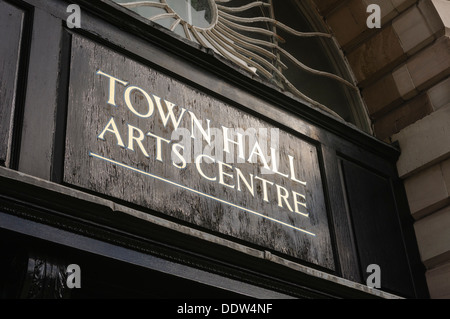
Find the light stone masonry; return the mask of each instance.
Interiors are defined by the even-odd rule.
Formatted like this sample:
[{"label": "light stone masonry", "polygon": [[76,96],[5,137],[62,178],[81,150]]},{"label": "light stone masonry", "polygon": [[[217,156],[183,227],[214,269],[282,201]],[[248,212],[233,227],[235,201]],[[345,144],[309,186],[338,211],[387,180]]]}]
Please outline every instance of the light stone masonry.
[{"label": "light stone masonry", "polygon": [[[399,176],[403,179],[411,213],[415,221],[415,231],[422,260],[427,270],[426,275],[431,298],[450,298],[450,78],[450,0],[313,0],[339,44],[351,67],[361,92],[374,128],[374,135],[387,142],[398,142],[401,150],[401,155],[397,164]],[[366,25],[366,20],[369,14],[365,10],[369,4],[378,4],[381,8],[382,29],[369,29]]]}]

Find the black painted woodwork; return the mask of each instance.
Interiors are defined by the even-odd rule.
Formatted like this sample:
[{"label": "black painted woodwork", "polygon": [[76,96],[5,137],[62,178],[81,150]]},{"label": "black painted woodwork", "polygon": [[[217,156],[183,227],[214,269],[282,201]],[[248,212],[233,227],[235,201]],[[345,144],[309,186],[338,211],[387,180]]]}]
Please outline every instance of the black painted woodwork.
[{"label": "black painted woodwork", "polygon": [[5,2],[0,2],[0,38],[2,42],[0,46],[0,137],[0,165],[10,167],[13,154],[13,144],[12,146],[14,132],[13,128],[14,114],[16,111],[16,102],[21,99],[16,95],[20,94],[19,83],[19,63],[21,59],[22,47],[22,42],[24,38],[25,18],[26,13],[24,9]]},{"label": "black painted woodwork", "polygon": [[[43,239],[43,246],[57,243],[86,253],[92,243],[91,262],[101,254],[112,258],[121,257],[128,267],[141,258],[173,262],[173,272],[188,268],[196,279],[205,278],[205,272],[213,273],[229,284],[229,279],[244,283],[302,298],[329,297],[374,297],[369,293],[308,275],[289,266],[291,262],[357,283],[365,284],[367,264],[380,264],[382,271],[382,290],[408,298],[427,297],[427,291],[402,182],[398,178],[395,166],[399,151],[348,124],[306,104],[271,85],[249,75],[215,54],[188,41],[108,0],[72,0],[82,7],[81,29],[68,29],[65,23],[68,2],[60,0],[0,0],[0,47],[1,60],[0,161],[5,166],[16,151],[17,172],[0,167],[0,229],[14,242],[19,235]],[[170,205],[162,205],[150,197],[147,202],[135,199],[143,196],[135,188],[130,196],[101,186],[100,177],[113,180],[113,188],[123,189],[131,177],[98,165],[90,168],[83,144],[91,146],[97,134],[83,129],[105,125],[107,118],[86,112],[86,103],[99,100],[100,89],[92,86],[97,68],[105,68],[133,84],[145,84],[149,73],[181,91],[185,85],[190,95],[208,99],[228,108],[237,122],[244,118],[281,130],[285,146],[294,145],[312,152],[312,173],[319,205],[325,240],[306,254],[301,252],[301,240],[293,244],[287,235],[279,245],[272,233],[267,242],[256,237],[260,229],[249,222],[247,232],[238,232],[194,220],[182,203],[184,199],[196,204],[196,197],[179,193],[171,204],[182,206],[178,216]],[[224,214],[223,208],[204,200],[198,202],[200,215]],[[155,184],[155,196],[174,196],[171,191]],[[320,249],[328,249],[326,261],[312,259],[311,255],[324,253]],[[123,247],[140,256],[120,254]],[[152,268],[146,263],[140,271]],[[284,265],[273,261],[283,258]],[[63,240],[73,237],[72,244]],[[230,223],[237,226],[239,218]],[[23,35],[28,26],[32,31]],[[6,24],[3,16],[12,20]],[[202,112],[203,104],[196,108]]]}]

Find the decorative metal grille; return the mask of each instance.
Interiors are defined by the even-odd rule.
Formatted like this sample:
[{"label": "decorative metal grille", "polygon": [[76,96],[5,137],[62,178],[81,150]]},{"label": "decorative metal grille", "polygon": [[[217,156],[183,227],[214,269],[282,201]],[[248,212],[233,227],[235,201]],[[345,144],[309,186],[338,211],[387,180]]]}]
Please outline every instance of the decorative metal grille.
[{"label": "decorative metal grille", "polygon": [[[234,0],[176,0],[140,1],[114,0],[125,7],[137,12],[150,20],[160,24],[192,41],[211,49],[226,58],[236,63],[246,70],[273,83],[316,106],[339,117],[339,115],[327,107],[307,96],[292,84],[282,72],[288,68],[282,61],[281,57],[287,59],[301,70],[317,75],[333,79],[357,91],[356,86],[340,76],[335,74],[318,70],[310,67],[300,61],[291,53],[282,48],[279,44],[283,39],[277,34],[277,30],[282,30],[298,37],[313,37],[332,38],[331,34],[319,32],[301,32],[286,25],[275,19],[272,0],[258,1],[249,0],[245,5],[233,6]],[[211,10],[207,13],[210,21],[208,26],[199,26],[192,20],[190,14],[188,19],[174,9],[175,4],[185,4],[190,10],[197,7],[206,10]],[[259,8],[260,16],[245,16],[245,12]],[[143,12],[144,8],[152,8],[157,10]]]}]

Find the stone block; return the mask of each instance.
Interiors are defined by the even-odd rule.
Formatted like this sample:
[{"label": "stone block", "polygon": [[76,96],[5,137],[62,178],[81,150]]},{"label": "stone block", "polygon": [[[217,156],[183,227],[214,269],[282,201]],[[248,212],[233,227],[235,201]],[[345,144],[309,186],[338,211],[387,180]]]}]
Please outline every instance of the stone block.
[{"label": "stone block", "polygon": [[438,28],[442,27],[442,24],[445,29],[445,33],[446,33],[448,37],[450,34],[450,1],[446,0],[431,0],[432,4],[434,5],[434,9],[435,9],[440,18],[440,22],[439,19],[432,20]]},{"label": "stone block", "polygon": [[444,107],[434,112],[392,136],[392,141],[398,141],[401,149],[401,154],[397,163],[397,167],[400,177],[404,178],[418,171],[442,160],[450,156],[450,107]]},{"label": "stone block", "polygon": [[392,24],[394,29],[400,40],[401,45],[404,51],[410,55],[422,48],[434,40],[434,36],[418,7],[414,6],[407,10],[394,20]]},{"label": "stone block", "polygon": [[442,173],[441,164],[437,164],[408,178],[404,182],[405,188],[412,216],[416,219],[419,219],[447,205],[449,200],[449,193]]},{"label": "stone block", "polygon": [[398,12],[404,11],[405,10],[418,1],[416,0],[391,0],[392,3],[395,8]]},{"label": "stone block", "polygon": [[348,54],[347,58],[351,66],[360,85],[365,87],[364,82],[370,81],[373,77],[380,76],[381,74],[390,70],[397,65],[405,58],[404,53],[398,38],[392,26],[390,25],[379,32],[352,52]]},{"label": "stone block", "polygon": [[367,30],[366,20],[367,20],[366,8],[361,0],[350,0],[327,16],[327,21],[340,45],[343,47],[348,44],[362,33]]},{"label": "stone block", "polygon": [[436,83],[450,74],[450,38],[446,37],[440,37],[435,43],[414,56],[414,57],[407,62],[407,66],[413,82],[416,88],[419,90],[427,89],[432,85]]},{"label": "stone block", "polygon": [[315,3],[317,8],[321,14],[325,14],[329,11],[336,7],[340,3],[344,1],[342,0],[314,0],[314,4]]},{"label": "stone block", "polygon": [[362,94],[368,108],[369,113],[372,118],[378,118],[381,114],[385,113],[390,110],[390,107],[397,105],[402,101],[401,96],[397,87],[396,82],[392,74],[388,74],[388,75],[371,85],[365,88],[362,92]]},{"label": "stone block", "polygon": [[433,107],[436,110],[443,107],[450,106],[450,77],[447,78],[447,79],[441,82],[430,89],[427,92]]},{"label": "stone block", "polygon": [[397,88],[402,99],[406,100],[410,99],[419,93],[415,87],[406,64],[403,65],[394,70],[392,74],[395,84]]},{"label": "stone block", "polygon": [[429,290],[430,298],[435,299],[450,299],[450,262],[446,263],[438,266],[438,267],[431,269],[426,272],[426,279],[428,284]]},{"label": "stone block", "polygon": [[420,0],[417,5],[418,8],[424,17],[426,22],[428,25],[432,33],[434,34],[435,38],[437,38],[445,34],[444,25],[440,16],[439,15],[435,6],[431,0]]},{"label": "stone block", "polygon": [[382,140],[384,140],[397,133],[403,129],[421,119],[433,111],[431,104],[426,94],[422,94],[384,115],[375,121],[374,126],[376,136]]},{"label": "stone block", "polygon": [[422,260],[427,267],[432,267],[440,263],[446,262],[450,261],[450,232],[448,231],[450,228],[450,205],[416,222],[414,226],[419,249]]}]

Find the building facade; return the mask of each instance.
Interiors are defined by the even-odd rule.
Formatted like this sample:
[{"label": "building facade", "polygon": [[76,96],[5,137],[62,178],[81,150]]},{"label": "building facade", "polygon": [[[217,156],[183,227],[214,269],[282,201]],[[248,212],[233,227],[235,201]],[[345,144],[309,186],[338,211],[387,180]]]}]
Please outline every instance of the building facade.
[{"label": "building facade", "polygon": [[[1,0],[0,149],[0,248],[2,256],[0,286],[3,298],[212,298],[447,298],[450,293],[448,218],[449,193],[448,144],[450,54],[448,32],[450,17],[448,0],[363,1],[357,0],[303,1],[223,1]],[[371,3],[381,7],[380,28],[367,26]]]},{"label": "building facade", "polygon": [[[397,165],[400,178],[404,181],[420,250],[421,258],[427,270],[426,275],[431,298],[449,298],[448,251],[447,209],[448,201],[448,177],[446,159],[448,155],[446,148],[447,129],[449,120],[448,113],[450,85],[449,79],[450,53],[448,33],[450,13],[450,3],[446,1],[316,1],[319,10],[341,45],[356,77],[371,118],[375,136],[390,143],[398,143],[402,153]],[[382,28],[369,30],[365,26],[366,16],[363,9],[370,3],[379,4],[382,10]]]}]

